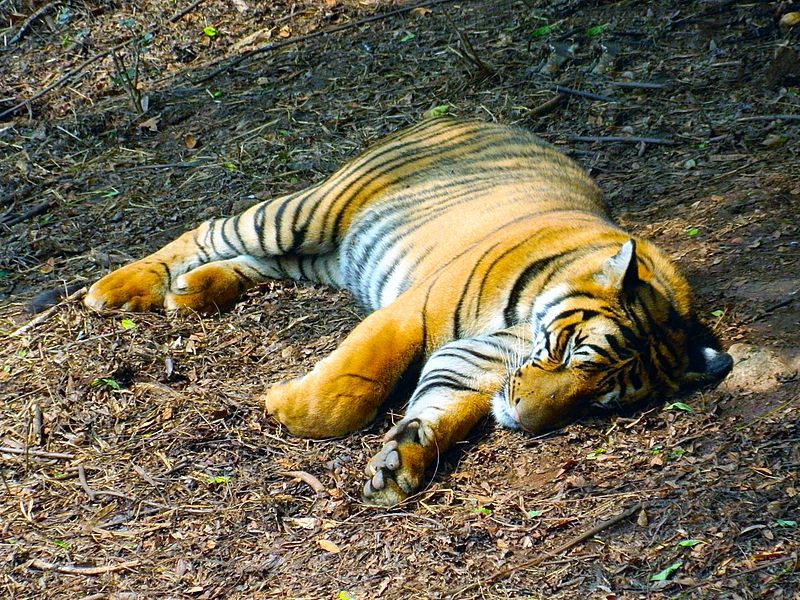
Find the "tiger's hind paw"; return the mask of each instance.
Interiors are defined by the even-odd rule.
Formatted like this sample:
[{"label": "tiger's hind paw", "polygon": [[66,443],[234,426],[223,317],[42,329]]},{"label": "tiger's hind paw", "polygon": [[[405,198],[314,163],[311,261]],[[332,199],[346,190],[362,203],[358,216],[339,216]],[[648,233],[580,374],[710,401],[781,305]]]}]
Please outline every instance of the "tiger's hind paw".
[{"label": "tiger's hind paw", "polygon": [[393,506],[403,501],[421,486],[426,464],[426,449],[433,441],[433,433],[417,419],[402,422],[386,434],[384,447],[369,461],[365,471],[369,478],[363,488],[362,496],[365,502],[376,505]]},{"label": "tiger's hind paw", "polygon": [[227,267],[222,260],[200,266],[176,278],[169,293],[165,296],[164,307],[169,310],[177,310],[181,312],[197,312],[203,314],[213,314],[231,307],[247,287],[243,282],[242,277],[236,273],[234,269]]}]

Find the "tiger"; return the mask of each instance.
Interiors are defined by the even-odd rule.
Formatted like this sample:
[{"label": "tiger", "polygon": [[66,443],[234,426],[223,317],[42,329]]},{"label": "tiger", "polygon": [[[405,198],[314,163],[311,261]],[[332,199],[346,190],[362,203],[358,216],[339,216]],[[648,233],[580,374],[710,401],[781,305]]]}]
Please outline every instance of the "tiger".
[{"label": "tiger", "polygon": [[383,139],[325,179],[307,189],[258,203],[236,216],[209,220],[146,257],[112,272],[93,284],[83,300],[89,308],[146,311],[162,308],[211,313],[230,307],[247,289],[272,278],[302,279],[347,288],[368,314],[333,351],[303,376],[274,384],[257,400],[294,436],[335,439],[368,425],[405,372],[422,365],[404,415],[386,434],[380,451],[368,461],[362,496],[367,503],[392,507],[420,490],[428,466],[490,413],[501,426],[534,434],[561,427],[595,407],[614,408],[672,394],[686,386],[717,383],[732,369],[729,354],[701,341],[688,283],[668,257],[651,243],[625,232],[610,219],[597,184],[572,160],[525,129],[440,115],[426,118]]}]

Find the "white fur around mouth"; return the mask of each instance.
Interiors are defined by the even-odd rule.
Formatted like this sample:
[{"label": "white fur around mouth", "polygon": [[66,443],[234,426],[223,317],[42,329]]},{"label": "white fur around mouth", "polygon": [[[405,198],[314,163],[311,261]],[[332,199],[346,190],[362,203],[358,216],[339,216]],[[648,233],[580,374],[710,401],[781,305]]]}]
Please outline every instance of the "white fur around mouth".
[{"label": "white fur around mouth", "polygon": [[520,429],[520,426],[516,419],[515,413],[509,403],[504,391],[500,391],[493,396],[492,401],[492,413],[496,421],[502,426],[511,429]]}]

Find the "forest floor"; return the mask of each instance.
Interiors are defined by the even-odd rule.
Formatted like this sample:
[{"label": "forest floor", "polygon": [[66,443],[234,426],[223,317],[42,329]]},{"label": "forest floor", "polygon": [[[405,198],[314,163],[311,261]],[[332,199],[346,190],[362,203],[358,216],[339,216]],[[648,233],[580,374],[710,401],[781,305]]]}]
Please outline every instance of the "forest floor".
[{"label": "forest floor", "polygon": [[[800,143],[800,28],[778,25],[791,2],[622,2],[469,0],[441,2],[358,25],[359,20],[404,7],[402,2],[205,0],[183,14],[190,0],[119,2],[0,0],[0,524],[0,597],[13,599],[264,598],[296,599],[521,598],[541,599],[797,598],[800,593]],[[312,441],[290,437],[252,398],[272,382],[304,372],[333,348],[360,319],[349,295],[321,286],[278,281],[260,286],[230,312],[209,317],[88,312],[76,298],[47,310],[41,292],[80,288],[213,215],[231,215],[257,200],[308,186],[383,135],[417,121],[425,111],[444,104],[452,114],[526,126],[576,159],[597,179],[618,222],[666,248],[692,282],[700,314],[738,361],[732,375],[718,388],[627,414],[594,416],[537,439],[485,423],[462,445],[441,457],[423,492],[390,511],[360,502],[364,466],[403,407],[400,401],[366,430],[337,440]],[[280,44],[215,74],[222,62],[266,43]],[[8,110],[74,71],[75,75],[19,109]],[[608,140],[608,136],[657,138],[641,142]],[[592,94],[557,93],[554,84]]]}]

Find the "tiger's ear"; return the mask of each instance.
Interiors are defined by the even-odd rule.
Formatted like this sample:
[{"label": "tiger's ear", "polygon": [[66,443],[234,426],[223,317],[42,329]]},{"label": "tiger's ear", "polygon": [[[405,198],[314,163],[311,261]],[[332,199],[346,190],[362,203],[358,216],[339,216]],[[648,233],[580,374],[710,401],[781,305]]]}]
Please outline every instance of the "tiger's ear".
[{"label": "tiger's ear", "polygon": [[595,275],[595,281],[610,290],[620,292],[633,289],[639,281],[638,270],[638,261],[636,257],[636,247],[635,240],[631,239],[624,243],[616,255],[604,261],[599,270]]}]

